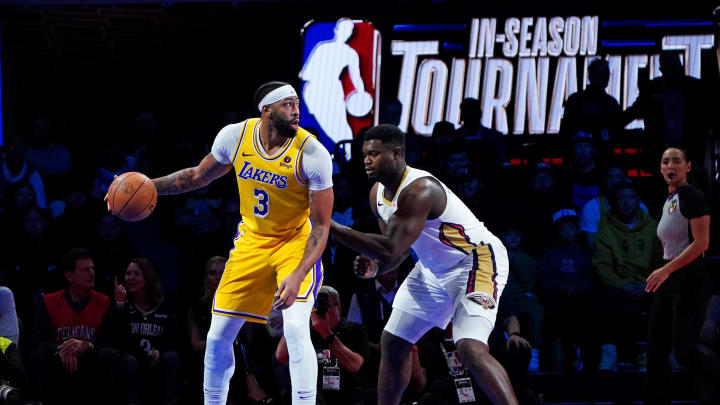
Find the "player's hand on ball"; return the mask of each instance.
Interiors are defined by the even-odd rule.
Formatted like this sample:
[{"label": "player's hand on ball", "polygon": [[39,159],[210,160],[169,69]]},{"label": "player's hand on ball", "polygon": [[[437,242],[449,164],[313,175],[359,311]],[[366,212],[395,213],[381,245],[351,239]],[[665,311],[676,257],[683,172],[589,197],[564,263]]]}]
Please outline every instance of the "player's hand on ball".
[{"label": "player's hand on ball", "polygon": [[[103,201],[106,202],[107,206],[107,211],[111,213],[112,213],[112,207],[111,209],[110,203],[108,198],[109,190],[104,197]],[[119,176],[115,175],[114,174],[114,179],[115,179]]]},{"label": "player's hand on ball", "polygon": [[295,270],[283,280],[275,295],[276,300],[273,305],[273,309],[282,310],[289,308],[294,302],[297,297],[298,292],[305,275],[301,272]]},{"label": "player's hand on ball", "polygon": [[362,279],[370,279],[375,277],[378,271],[378,265],[376,261],[367,256],[363,255],[357,255],[353,262],[353,269],[356,276]]}]

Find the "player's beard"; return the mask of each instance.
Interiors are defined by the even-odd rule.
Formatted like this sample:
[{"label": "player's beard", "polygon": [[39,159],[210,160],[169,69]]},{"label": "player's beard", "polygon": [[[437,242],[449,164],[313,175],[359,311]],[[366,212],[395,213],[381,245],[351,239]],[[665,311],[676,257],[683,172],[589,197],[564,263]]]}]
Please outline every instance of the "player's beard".
[{"label": "player's beard", "polygon": [[292,128],[291,124],[294,119],[289,120],[285,120],[279,117],[275,116],[271,116],[271,123],[276,130],[277,130],[279,134],[288,138],[292,138],[296,136],[297,132],[296,130]]}]

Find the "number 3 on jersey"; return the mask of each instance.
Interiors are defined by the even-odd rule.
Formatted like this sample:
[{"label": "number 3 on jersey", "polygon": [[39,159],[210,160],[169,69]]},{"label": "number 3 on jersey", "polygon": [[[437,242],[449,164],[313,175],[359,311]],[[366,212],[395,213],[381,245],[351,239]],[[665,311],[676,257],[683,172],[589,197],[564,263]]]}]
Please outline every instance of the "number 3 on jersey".
[{"label": "number 3 on jersey", "polygon": [[265,190],[258,188],[254,188],[254,195],[258,201],[256,206],[254,206],[254,215],[258,217],[264,218],[268,215],[269,209],[269,196]]}]

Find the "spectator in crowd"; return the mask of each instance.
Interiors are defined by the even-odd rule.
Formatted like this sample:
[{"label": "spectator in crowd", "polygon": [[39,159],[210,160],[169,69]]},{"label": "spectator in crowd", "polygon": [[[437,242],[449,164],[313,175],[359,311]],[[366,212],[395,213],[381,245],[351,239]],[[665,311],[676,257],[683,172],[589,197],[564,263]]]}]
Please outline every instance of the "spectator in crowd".
[{"label": "spectator in crowd", "polygon": [[704,381],[704,394],[700,399],[706,403],[720,403],[720,388],[716,383],[720,377],[720,295],[715,294],[710,297],[706,311],[705,318],[700,333],[700,341],[697,346],[701,356],[705,358],[704,364],[710,366],[707,371],[714,379],[711,378]]},{"label": "spectator in crowd", "polygon": [[[622,182],[626,182],[630,181],[621,167],[611,165],[605,171],[604,183],[601,183],[602,189],[602,193],[597,197],[590,200],[582,207],[582,211],[580,219],[580,229],[584,234],[589,250],[593,249],[595,235],[598,229],[598,225],[600,221],[606,214],[610,208],[610,203],[608,196],[614,185]],[[641,202],[639,202],[640,208],[648,214],[648,208]]]},{"label": "spectator in crowd", "polygon": [[19,327],[12,293],[7,287],[0,287],[0,381],[3,386],[0,401],[11,404],[19,402],[21,391],[26,388],[26,374],[18,347]]},{"label": "spectator in crowd", "polygon": [[[609,196],[612,208],[600,222],[595,239],[596,243],[593,253],[593,265],[598,279],[596,316],[598,328],[598,336],[601,346],[601,356],[598,369],[608,371],[616,371],[618,360],[616,345],[632,343],[632,333],[628,333],[631,328],[621,328],[620,320],[631,312],[635,315],[648,312],[651,298],[645,291],[645,281],[653,269],[659,267],[662,254],[662,247],[657,236],[657,221],[641,209],[637,191],[632,183],[623,181],[614,185]],[[641,369],[645,368],[643,352],[637,360],[636,366]],[[644,328],[637,336],[646,336],[647,330]],[[639,323],[633,322],[627,326]]]},{"label": "spectator in crowd", "polygon": [[566,368],[561,357],[567,360],[567,369],[579,372],[582,368],[582,360],[580,356],[580,347],[588,342],[587,328],[589,320],[587,316],[593,287],[591,254],[578,239],[578,218],[575,210],[563,209],[552,215],[559,242],[546,252],[538,263],[538,281],[542,295],[542,304],[545,310],[545,329],[549,338],[554,339],[553,345],[560,343],[562,350],[553,350],[554,369],[559,372]]},{"label": "spectator in crowd", "polygon": [[[519,228],[513,225],[501,234],[502,241],[508,251],[510,270],[507,286],[503,292],[504,296],[503,303],[508,296],[507,300],[512,302],[512,312],[519,320],[531,345],[531,358],[528,370],[536,373],[540,368],[540,350],[542,339],[542,328],[544,317],[543,309],[539,303],[537,293],[537,262],[525,252],[522,245],[522,234]],[[503,310],[502,305],[499,310]]]},{"label": "spectator in crowd", "polygon": [[[491,334],[489,340],[490,351],[498,360],[507,371],[511,382],[521,404],[539,404],[539,397],[528,387],[528,372],[531,367],[533,346],[529,340],[525,338],[526,334],[522,329],[514,299],[504,295],[501,300],[498,315],[498,319],[503,328],[495,328]],[[510,281],[508,285],[513,287],[509,284],[515,281]]]},{"label": "spectator in crowd", "polygon": [[136,160],[132,155],[125,156],[125,146],[120,140],[114,140],[106,144],[98,157],[97,162],[98,171],[93,186],[90,196],[95,199],[102,199],[106,194],[110,185],[113,181],[114,177],[126,172],[135,170],[136,164]]},{"label": "spectator in crowd", "polygon": [[687,75],[680,59],[680,52],[672,50],[666,50],[660,53],[660,70],[663,75],[645,83],[639,82],[640,91],[635,103],[623,113],[622,126],[636,119],[643,119],[647,136],[647,152],[645,156],[659,156],[666,147],[674,146],[687,149],[695,161],[695,171],[701,171],[705,166],[705,140],[711,133],[711,117],[713,117],[713,101],[704,97],[705,90],[700,80]]},{"label": "spectator in crowd", "polygon": [[12,192],[19,189],[25,185],[29,185],[34,192],[35,197],[35,201],[39,207],[43,209],[47,208],[46,196],[44,183],[42,178],[36,169],[26,161],[27,145],[22,137],[15,135],[8,137],[3,152],[3,156],[0,177],[0,188],[7,189]]},{"label": "spectator in crowd", "polygon": [[571,203],[575,210],[581,210],[587,202],[599,196],[602,182],[602,171],[596,161],[596,142],[591,138],[584,136],[583,133],[578,133],[571,136],[572,147],[570,163],[565,173],[566,178],[565,181],[569,185],[571,192]]},{"label": "spectator in crowd", "polygon": [[202,378],[203,362],[206,344],[206,336],[210,326],[211,310],[212,302],[216,290],[219,284],[227,258],[216,256],[209,259],[206,263],[203,274],[203,281],[202,296],[190,305],[187,312],[187,326],[191,348],[189,374],[192,397],[195,401],[202,401]]},{"label": "spectator in crowd", "polygon": [[13,292],[8,288],[0,285],[0,336],[8,339],[17,345],[19,343],[20,331]]},{"label": "spectator in crowd", "polygon": [[[507,212],[518,217],[518,221],[522,223],[534,224],[534,226],[527,229],[525,237],[529,251],[532,256],[539,257],[553,244],[553,238],[547,238],[547,230],[553,228],[553,214],[570,203],[569,193],[554,169],[541,161],[530,174],[529,181],[529,187],[520,187],[508,191],[513,197],[505,201],[508,207]],[[525,191],[529,188],[529,192]]]},{"label": "spectator in crowd", "polygon": [[180,397],[182,383],[181,362],[178,353],[178,339],[179,324],[170,304],[164,299],[162,287],[152,265],[147,259],[137,258],[130,262],[124,275],[124,285],[117,284],[115,291],[116,304],[119,310],[117,314],[117,327],[122,358],[126,372],[128,404],[152,403],[168,404]]},{"label": "spectator in crowd", "polygon": [[462,125],[457,131],[456,136],[467,141],[477,142],[478,146],[477,150],[481,153],[478,160],[483,167],[492,168],[501,167],[503,163],[507,161],[507,148],[505,137],[499,132],[481,125],[482,115],[480,100],[473,98],[464,98],[460,105],[460,120]]},{"label": "spectator in crowd", "polygon": [[[94,290],[94,265],[91,253],[83,249],[72,249],[62,258],[62,268],[68,283],[68,288],[45,295],[40,303],[35,317],[32,335],[32,350],[30,357],[31,381],[36,398],[45,404],[58,404],[83,402],[113,404],[118,382],[116,370],[121,366],[117,352],[106,349],[96,350],[95,346],[99,341],[112,341],[112,322],[109,311],[110,298]],[[87,392],[88,395],[77,396],[77,392]]]},{"label": "spectator in crowd", "polygon": [[[363,377],[362,369],[368,356],[369,346],[367,331],[362,325],[348,321],[341,317],[340,297],[337,291],[329,286],[322,286],[317,295],[317,310],[311,314],[311,334],[313,343],[318,359],[318,404],[344,404],[353,405],[367,403],[374,403],[376,394]],[[278,345],[276,355],[279,361],[288,362],[287,345],[283,336]]]},{"label": "spectator in crowd", "polygon": [[56,177],[67,173],[71,170],[72,164],[70,153],[66,146],[56,143],[57,136],[56,131],[50,118],[43,114],[36,114],[30,121],[28,137],[29,148],[27,154],[27,161],[39,171],[43,175]]},{"label": "spectator in crowd", "polygon": [[602,58],[595,58],[588,66],[588,76],[589,82],[588,87],[569,96],[565,103],[563,117],[561,122],[560,133],[567,138],[582,131],[596,141],[602,150],[602,155],[606,155],[609,150],[610,141],[616,138],[622,128],[620,121],[622,110],[617,100],[605,92],[609,81],[610,73],[608,62]]},{"label": "spectator in crowd", "polygon": [[11,277],[18,302],[18,308],[22,318],[30,319],[35,312],[35,302],[30,303],[31,296],[39,292],[55,291],[65,285],[65,276],[58,269],[58,265],[62,256],[61,252],[63,241],[50,230],[46,213],[37,207],[30,207],[22,213],[19,233],[12,241],[6,254],[13,266]]},{"label": "spectator in crowd", "polygon": [[123,233],[121,227],[121,222],[117,217],[105,212],[96,221],[91,244],[92,248],[95,253],[95,260],[102,269],[96,275],[96,284],[99,291],[112,295],[114,288],[114,279],[123,275],[126,269],[124,265],[128,258],[133,256],[135,252],[130,241]]}]

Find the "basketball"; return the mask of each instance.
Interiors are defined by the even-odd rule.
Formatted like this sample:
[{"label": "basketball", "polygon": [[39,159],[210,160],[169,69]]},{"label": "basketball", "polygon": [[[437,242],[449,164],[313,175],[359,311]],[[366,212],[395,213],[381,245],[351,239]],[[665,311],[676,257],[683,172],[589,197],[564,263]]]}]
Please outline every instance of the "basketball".
[{"label": "basketball", "polygon": [[108,206],[112,214],[126,221],[133,222],[139,221],[149,216],[155,208],[157,200],[157,191],[153,183],[148,177],[141,173],[135,172],[127,172],[115,178],[108,190],[107,198]]}]

